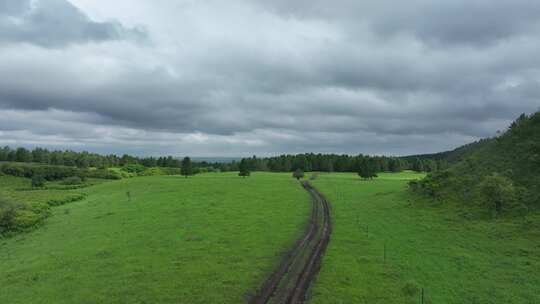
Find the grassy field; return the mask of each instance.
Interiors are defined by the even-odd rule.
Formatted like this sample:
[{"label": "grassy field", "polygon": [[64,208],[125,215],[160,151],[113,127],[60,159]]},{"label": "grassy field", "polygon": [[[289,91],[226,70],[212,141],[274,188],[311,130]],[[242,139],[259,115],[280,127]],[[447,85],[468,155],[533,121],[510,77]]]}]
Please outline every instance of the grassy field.
[{"label": "grassy field", "polygon": [[[334,230],[319,278],[314,287],[312,304],[345,303],[420,303],[421,288],[425,289],[426,303],[502,303],[507,304],[540,303],[540,230],[527,226],[540,219],[469,220],[459,216],[456,211],[447,206],[437,206],[411,198],[406,190],[406,180],[422,176],[412,173],[381,174],[379,179],[371,181],[362,181],[354,174],[321,174],[314,184],[332,201]],[[386,261],[384,256],[386,246]]]},{"label": "grassy field", "polygon": [[302,231],[311,207],[307,193],[289,175],[257,173],[245,179],[232,174],[201,174],[188,179],[172,176],[143,177],[110,182],[78,190],[88,194],[84,200],[53,208],[53,215],[45,221],[45,225],[31,232],[0,240],[0,303],[243,303],[250,292],[254,291],[273,269],[280,256]]},{"label": "grassy field", "polygon": [[[68,186],[61,185],[60,182],[47,182],[45,185],[51,189],[32,189],[30,180],[26,178],[17,177],[2,175],[0,175],[0,196],[18,201],[25,202],[32,204],[46,204],[55,201],[67,201],[80,198],[82,193],[81,189],[64,189]],[[97,180],[93,180],[88,182],[90,184],[96,184],[103,181]]]}]

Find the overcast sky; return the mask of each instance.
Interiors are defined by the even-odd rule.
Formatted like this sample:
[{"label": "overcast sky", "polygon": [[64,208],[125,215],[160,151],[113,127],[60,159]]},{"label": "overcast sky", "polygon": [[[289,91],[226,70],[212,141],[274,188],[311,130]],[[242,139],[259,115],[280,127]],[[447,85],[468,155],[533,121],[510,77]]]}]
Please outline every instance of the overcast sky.
[{"label": "overcast sky", "polygon": [[494,134],[505,127],[522,112],[533,112],[540,109],[540,5],[535,0],[410,0],[405,2],[386,0],[361,1],[285,0],[0,0],[0,145],[55,148],[144,155],[236,156],[307,152],[362,153],[396,155],[442,151]]}]

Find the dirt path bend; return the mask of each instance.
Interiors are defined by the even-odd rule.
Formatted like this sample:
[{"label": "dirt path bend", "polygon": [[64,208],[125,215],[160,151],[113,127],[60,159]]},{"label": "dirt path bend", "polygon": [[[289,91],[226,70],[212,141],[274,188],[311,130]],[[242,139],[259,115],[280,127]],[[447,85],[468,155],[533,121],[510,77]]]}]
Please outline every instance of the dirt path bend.
[{"label": "dirt path bend", "polygon": [[330,239],[331,230],[330,209],[330,205],[323,195],[314,188],[309,182],[306,181],[301,184],[311,195],[313,206],[309,223],[304,234],[298,239],[293,247],[290,251],[283,259],[277,268],[263,284],[256,294],[249,302],[251,304],[292,304],[303,303],[306,299],[310,286],[319,270],[322,257]]}]

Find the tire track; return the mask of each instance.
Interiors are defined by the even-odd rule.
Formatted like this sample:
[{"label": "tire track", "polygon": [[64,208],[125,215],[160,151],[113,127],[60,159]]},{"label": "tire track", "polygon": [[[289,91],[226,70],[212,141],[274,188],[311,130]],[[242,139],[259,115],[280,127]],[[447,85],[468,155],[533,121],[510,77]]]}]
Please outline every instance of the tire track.
[{"label": "tire track", "polygon": [[330,240],[331,229],[330,210],[330,205],[323,195],[316,190],[309,182],[305,181],[302,185],[306,191],[310,193],[313,205],[309,223],[304,234],[297,240],[289,253],[285,255],[278,267],[263,284],[255,296],[248,302],[251,304],[297,304],[305,302],[310,287],[320,267],[321,260],[325,250]]}]

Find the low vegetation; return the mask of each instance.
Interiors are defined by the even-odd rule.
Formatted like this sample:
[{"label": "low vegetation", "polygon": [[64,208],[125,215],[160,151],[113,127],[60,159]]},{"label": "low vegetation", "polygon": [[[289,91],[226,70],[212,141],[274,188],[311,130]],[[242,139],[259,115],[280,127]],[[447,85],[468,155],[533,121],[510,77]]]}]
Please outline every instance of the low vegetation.
[{"label": "low vegetation", "polygon": [[81,189],[87,195],[85,200],[50,209],[52,214],[43,228],[0,241],[0,303],[34,303],[36,299],[44,303],[244,303],[279,262],[282,256],[304,230],[311,206],[308,195],[289,174],[254,173],[250,179],[239,178],[236,173],[200,174],[186,179],[179,176],[154,176],[119,180]]},{"label": "low vegetation", "polygon": [[501,218],[495,220],[469,219],[462,216],[462,206],[441,203],[435,204],[429,199],[416,196],[407,191],[407,183],[411,180],[420,180],[424,174],[404,172],[400,173],[381,173],[378,178],[365,183],[352,173],[332,174],[321,174],[312,183],[323,192],[332,203],[333,233],[319,276],[314,286],[310,303],[314,304],[339,303],[420,303],[422,288],[425,294],[425,303],[540,303],[538,288],[540,284],[540,248],[537,244],[540,240],[540,215],[531,213],[527,219]]},{"label": "low vegetation", "polygon": [[[67,186],[62,185],[61,182],[49,182],[43,179],[29,178],[0,175],[0,237],[13,235],[18,232],[30,230],[40,225],[51,213],[51,206],[57,206],[76,201],[81,200],[85,197],[84,193],[74,190]],[[91,180],[87,184],[94,184],[100,182],[96,180]]]}]

